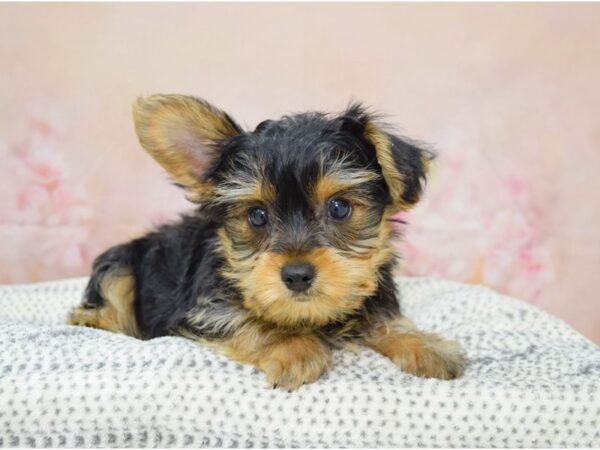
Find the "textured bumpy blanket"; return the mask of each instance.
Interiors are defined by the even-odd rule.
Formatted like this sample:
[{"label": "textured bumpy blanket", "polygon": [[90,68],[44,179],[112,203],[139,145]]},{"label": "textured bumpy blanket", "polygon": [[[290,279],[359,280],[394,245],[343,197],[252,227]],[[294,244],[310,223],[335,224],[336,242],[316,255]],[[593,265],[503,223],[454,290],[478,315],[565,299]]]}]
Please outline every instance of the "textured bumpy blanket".
[{"label": "textured bumpy blanket", "polygon": [[80,279],[19,286],[0,286],[0,446],[105,447],[210,447],[321,446],[352,447],[428,446],[503,447],[600,446],[600,349],[560,321],[524,303],[483,288],[427,278],[399,279],[405,313],[423,328],[460,340],[468,352],[469,364],[463,379],[452,381],[416,378],[400,372],[390,361],[366,348],[356,352],[336,351],[333,370],[316,383],[291,393],[267,388],[263,375],[253,368],[233,362],[184,338],[167,337],[144,341],[103,331],[63,325],[68,309],[79,301],[86,279]]}]

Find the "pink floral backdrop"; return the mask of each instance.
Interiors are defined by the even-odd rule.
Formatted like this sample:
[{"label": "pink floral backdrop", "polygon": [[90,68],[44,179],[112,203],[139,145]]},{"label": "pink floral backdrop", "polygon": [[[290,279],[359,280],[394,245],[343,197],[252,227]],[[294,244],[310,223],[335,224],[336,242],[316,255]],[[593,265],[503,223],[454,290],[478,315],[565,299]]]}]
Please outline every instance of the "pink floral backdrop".
[{"label": "pink floral backdrop", "polygon": [[[340,110],[350,98],[360,99],[389,114],[388,120],[400,124],[405,134],[431,143],[439,152],[422,203],[404,216],[404,240],[397,244],[403,256],[402,274],[436,276],[485,285],[535,304],[562,318],[600,343],[600,308],[594,282],[600,272],[600,178],[600,90],[597,83],[600,75],[600,7],[593,5],[238,5],[5,5],[0,5],[0,60],[5,61],[0,77],[0,156],[0,283],[18,283],[87,275],[93,258],[108,246],[136,236],[189,208],[181,194],[137,145],[130,119],[130,104],[137,95],[159,92],[181,92],[206,96],[250,128],[263,119],[302,109]],[[354,36],[346,26],[363,23],[363,36]],[[169,30],[162,35],[151,32],[161,22]]]}]

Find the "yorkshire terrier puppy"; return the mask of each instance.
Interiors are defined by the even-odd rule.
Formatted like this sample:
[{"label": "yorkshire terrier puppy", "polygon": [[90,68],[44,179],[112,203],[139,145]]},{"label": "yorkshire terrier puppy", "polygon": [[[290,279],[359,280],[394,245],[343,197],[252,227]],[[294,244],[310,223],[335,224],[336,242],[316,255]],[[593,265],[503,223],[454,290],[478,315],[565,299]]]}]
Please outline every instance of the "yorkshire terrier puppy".
[{"label": "yorkshire terrier puppy", "polygon": [[132,111],[141,146],[168,172],[176,184],[185,189],[188,198],[199,205],[194,212],[141,238],[111,248],[96,259],[82,304],[71,312],[70,324],[94,327],[145,339],[168,335],[185,337],[216,348],[235,361],[250,364],[265,372],[268,384],[291,390],[317,380],[331,365],[331,349],[353,342],[361,343],[391,359],[401,370],[417,376],[452,379],[461,375],[466,361],[458,343],[418,330],[401,312],[393,276],[396,259],[391,241],[394,236],[393,215],[414,205],[420,197],[431,153],[390,133],[360,105],[353,105],[339,115],[306,112],[260,123],[254,131],[245,131],[225,113],[201,99],[176,95],[157,95],[137,100]]}]

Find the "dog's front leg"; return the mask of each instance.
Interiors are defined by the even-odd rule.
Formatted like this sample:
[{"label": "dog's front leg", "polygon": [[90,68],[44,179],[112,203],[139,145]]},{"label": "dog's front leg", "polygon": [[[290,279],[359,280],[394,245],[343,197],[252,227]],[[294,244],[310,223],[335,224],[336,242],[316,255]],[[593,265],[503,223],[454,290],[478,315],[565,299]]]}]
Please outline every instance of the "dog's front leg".
[{"label": "dog's front leg", "polygon": [[268,384],[288,389],[295,389],[303,384],[315,382],[331,365],[331,353],[328,347],[317,338],[313,336],[291,336],[269,346],[265,349],[263,354],[257,362],[257,366],[265,372]]},{"label": "dog's front leg", "polygon": [[366,345],[389,358],[402,370],[410,374],[427,378],[453,379],[462,375],[466,362],[463,349],[457,342],[445,339],[436,334],[422,332],[408,319],[402,316],[380,322],[372,327],[365,337]]},{"label": "dog's front leg", "polygon": [[297,333],[275,330],[255,324],[247,324],[239,329],[232,338],[219,342],[216,347],[232,359],[240,362],[253,365],[263,371],[270,386],[291,390],[296,389],[302,385],[314,382],[331,367],[331,350],[322,340],[311,334]]}]

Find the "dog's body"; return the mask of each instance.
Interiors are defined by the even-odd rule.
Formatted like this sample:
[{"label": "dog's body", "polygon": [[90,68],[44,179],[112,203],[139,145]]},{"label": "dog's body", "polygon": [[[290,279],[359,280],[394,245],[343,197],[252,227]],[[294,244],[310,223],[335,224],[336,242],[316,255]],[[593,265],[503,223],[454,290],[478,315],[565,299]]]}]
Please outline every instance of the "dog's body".
[{"label": "dog's body", "polygon": [[233,359],[256,366],[265,372],[269,383],[290,389],[316,380],[331,364],[331,348],[350,342],[360,342],[392,359],[401,369],[420,376],[453,379],[462,373],[465,359],[458,344],[418,330],[401,313],[392,274],[396,259],[390,244],[394,231],[390,217],[418,202],[430,155],[425,151],[386,132],[360,106],[353,106],[337,118],[318,113],[300,114],[262,123],[252,132],[244,132],[229,116],[201,100],[182,96],[154,96],[137,102],[133,112],[140,143],[201,206],[192,214],[132,242],[113,247],[96,259],[83,304],[74,310],[69,322],[119,332],[145,339],[167,335],[181,335],[217,348]]}]

